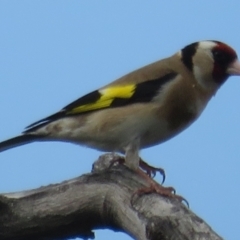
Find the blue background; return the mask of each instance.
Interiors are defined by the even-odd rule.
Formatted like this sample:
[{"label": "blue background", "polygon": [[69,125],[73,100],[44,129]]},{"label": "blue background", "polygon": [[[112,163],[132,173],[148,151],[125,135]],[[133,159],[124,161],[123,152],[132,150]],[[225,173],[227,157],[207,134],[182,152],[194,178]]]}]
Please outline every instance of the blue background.
[{"label": "blue background", "polygon": [[[4,140],[20,133],[25,126],[58,110],[79,97],[137,68],[172,54],[188,44],[198,40],[215,39],[229,43],[240,55],[240,2],[236,0],[228,1],[211,1],[207,0],[195,1],[139,1],[135,0],[107,1],[60,1],[23,1],[1,0],[0,6],[0,139]],[[167,173],[166,186],[174,186],[178,192],[190,202],[191,209],[206,221],[217,232],[226,239],[239,239],[240,233],[239,223],[240,211],[240,179],[239,175],[240,169],[240,108],[240,77],[231,77],[212,100],[198,121],[177,137],[161,145],[144,150],[141,154],[151,165],[163,167]],[[98,151],[65,143],[35,143],[0,153],[0,193],[18,191],[35,188],[75,177],[90,171],[92,163],[100,155]],[[127,235],[106,230],[97,230],[96,239],[102,240],[119,239],[124,240],[131,239]],[[157,176],[156,180],[161,181],[161,177]]]}]

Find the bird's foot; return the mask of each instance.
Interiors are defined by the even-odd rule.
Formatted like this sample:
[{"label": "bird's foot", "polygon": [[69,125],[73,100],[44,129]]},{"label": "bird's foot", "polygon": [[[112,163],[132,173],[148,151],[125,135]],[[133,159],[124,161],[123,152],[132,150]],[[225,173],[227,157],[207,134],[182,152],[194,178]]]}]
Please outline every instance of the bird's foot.
[{"label": "bird's foot", "polygon": [[[162,175],[163,179],[162,180],[162,184],[164,183],[166,176],[164,169],[160,168],[157,168],[152,166],[148,164],[140,158],[139,164],[140,168],[144,170],[149,177],[153,178],[155,177],[157,172],[158,172]],[[116,159],[113,159],[110,164],[109,167],[110,168],[116,163],[120,164],[124,164],[125,162],[125,158],[120,156]]]},{"label": "bird's foot", "polygon": [[175,189],[172,187],[164,187],[158,184],[152,184],[148,187],[141,188],[134,192],[131,198],[131,202],[133,206],[133,200],[136,195],[141,196],[145,194],[156,193],[162,196],[169,198],[176,199],[180,202],[184,202],[187,206],[188,208],[189,206],[189,204],[187,200],[181,196],[176,194],[175,193]]},{"label": "bird's foot", "polygon": [[[157,183],[151,178],[156,175],[156,171],[162,174],[163,178],[163,183],[165,179],[165,173],[163,169],[161,168],[156,168],[149,165],[140,158],[140,164],[139,164],[141,169],[138,169],[137,172],[140,175],[148,182],[150,186],[141,188],[135,191],[131,198],[131,202],[133,206],[133,200],[136,195],[140,196],[145,194],[156,193],[168,198],[171,198],[179,200],[181,202],[185,202],[189,208],[189,204],[187,200],[181,196],[174,193],[176,192],[174,188],[172,187],[164,187],[161,185]],[[110,169],[115,163],[121,164],[125,164],[125,158],[120,156],[117,158],[112,160],[110,165],[109,166]],[[142,169],[146,171],[144,171],[140,170]]]},{"label": "bird's foot", "polygon": [[165,172],[163,168],[157,168],[152,166],[148,164],[140,158],[140,162],[139,164],[141,169],[143,169],[149,177],[153,178],[155,177],[157,172],[158,172],[162,175],[163,179],[162,180],[162,184],[164,183],[166,176]]},{"label": "bird's foot", "polygon": [[145,194],[156,193],[168,198],[176,199],[181,202],[184,202],[189,208],[189,204],[187,200],[181,196],[174,193],[177,193],[173,187],[164,187],[156,182],[146,174],[140,170],[139,169],[139,174],[145,178],[148,183],[149,181],[150,186],[148,187],[144,187],[139,189],[134,192],[131,198],[131,203],[133,203],[133,200],[136,195],[140,196]]}]

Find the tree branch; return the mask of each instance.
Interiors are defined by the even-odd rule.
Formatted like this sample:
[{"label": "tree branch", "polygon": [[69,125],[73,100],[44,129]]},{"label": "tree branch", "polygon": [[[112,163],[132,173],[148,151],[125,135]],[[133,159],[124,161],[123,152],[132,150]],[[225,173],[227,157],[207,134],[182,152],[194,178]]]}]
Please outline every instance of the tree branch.
[{"label": "tree branch", "polygon": [[94,229],[107,228],[117,231],[125,232],[135,239],[146,240],[163,240],[167,239],[186,240],[223,240],[206,223],[192,212],[183,204],[174,199],[168,199],[155,194],[144,195],[140,197],[134,197],[133,205],[130,203],[132,195],[137,189],[147,186],[147,182],[137,174],[123,165],[119,165],[109,168],[110,162],[118,156],[111,154],[105,154],[98,159],[94,164],[92,172],[64,182],[32,190],[20,192],[4,194],[0,194],[0,240],[57,240],[78,237],[85,239],[94,239]]}]

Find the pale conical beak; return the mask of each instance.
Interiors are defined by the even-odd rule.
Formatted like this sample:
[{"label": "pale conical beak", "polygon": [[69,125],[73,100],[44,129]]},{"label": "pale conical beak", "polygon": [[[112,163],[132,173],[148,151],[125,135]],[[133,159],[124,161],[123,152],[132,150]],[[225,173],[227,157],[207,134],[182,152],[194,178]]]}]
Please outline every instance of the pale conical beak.
[{"label": "pale conical beak", "polygon": [[237,60],[236,60],[232,63],[231,63],[227,69],[227,73],[231,75],[235,75],[240,76],[240,62]]}]

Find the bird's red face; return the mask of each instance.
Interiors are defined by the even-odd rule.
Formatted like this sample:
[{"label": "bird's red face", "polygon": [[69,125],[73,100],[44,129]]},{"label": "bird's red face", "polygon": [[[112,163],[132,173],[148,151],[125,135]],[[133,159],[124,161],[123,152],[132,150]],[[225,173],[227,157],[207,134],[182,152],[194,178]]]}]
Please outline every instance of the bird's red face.
[{"label": "bird's red face", "polygon": [[211,52],[212,52],[214,63],[212,75],[213,75],[213,78],[216,82],[221,84],[226,81],[227,78],[231,75],[240,75],[240,63],[237,59],[237,55],[235,51],[230,47],[227,45],[223,43],[214,41],[217,45],[213,47]]},{"label": "bird's red face", "polygon": [[191,44],[182,49],[181,54],[181,59],[183,63],[193,74],[198,83],[206,89],[210,90],[215,91],[227,80],[229,76],[236,75],[240,75],[240,63],[238,60],[236,52],[232,48],[226,44],[218,41],[202,41]]}]

